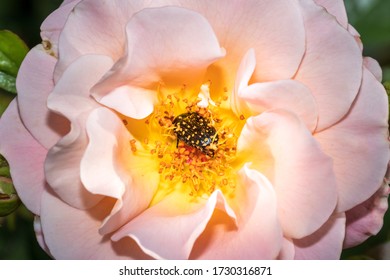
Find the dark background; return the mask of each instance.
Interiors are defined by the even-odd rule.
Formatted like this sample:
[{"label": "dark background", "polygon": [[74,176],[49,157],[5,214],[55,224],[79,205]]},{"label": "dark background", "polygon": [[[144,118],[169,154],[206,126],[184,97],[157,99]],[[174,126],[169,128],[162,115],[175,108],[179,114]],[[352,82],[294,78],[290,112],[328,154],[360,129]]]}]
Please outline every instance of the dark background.
[{"label": "dark background", "polygon": [[[364,46],[364,54],[375,58],[382,66],[384,73],[384,80],[390,81],[390,0],[345,0],[350,23],[356,28],[361,35]],[[0,0],[0,29],[8,29],[19,35],[27,44],[30,48],[41,42],[39,34],[42,21],[55,9],[62,3],[62,0]],[[40,248],[36,241],[32,225],[33,217],[31,213],[22,206],[14,213],[4,218],[0,218],[0,259],[50,259]],[[385,242],[390,243],[390,214],[387,214],[384,227],[378,235],[369,239],[368,241],[355,248],[344,251],[342,258],[347,259],[374,259],[383,258],[381,251]],[[386,253],[390,256],[390,251]]]}]

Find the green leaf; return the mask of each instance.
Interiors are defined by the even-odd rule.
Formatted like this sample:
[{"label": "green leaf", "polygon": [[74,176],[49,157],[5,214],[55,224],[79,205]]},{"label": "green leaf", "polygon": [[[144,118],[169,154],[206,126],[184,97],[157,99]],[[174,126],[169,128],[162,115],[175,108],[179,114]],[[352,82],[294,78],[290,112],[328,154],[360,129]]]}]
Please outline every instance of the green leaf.
[{"label": "green leaf", "polygon": [[11,102],[15,97],[15,94],[8,92],[4,90],[0,89],[0,117],[4,112]]},{"label": "green leaf", "polygon": [[21,202],[14,188],[11,180],[7,178],[1,177],[0,180],[0,217],[2,216],[6,216],[8,215],[17,209],[21,203]]},{"label": "green leaf", "polygon": [[15,34],[10,31],[6,30],[0,30],[0,71],[4,72],[13,76],[16,77],[19,68],[24,58],[29,50],[26,44]]},{"label": "green leaf", "polygon": [[4,73],[0,71],[0,88],[1,88],[9,92],[16,94],[16,78],[8,74]]},{"label": "green leaf", "polygon": [[15,34],[7,30],[0,30],[0,88],[12,93],[16,94],[16,89],[15,85],[16,81],[16,77],[20,66],[29,49],[23,41]]},{"label": "green leaf", "polygon": [[0,178],[0,195],[9,195],[16,194],[16,192],[14,188],[11,180],[3,177],[4,178]]},{"label": "green leaf", "polygon": [[21,202],[19,198],[16,194],[8,195],[0,194],[0,217],[3,217],[8,215],[15,211],[19,206],[20,206]]},{"label": "green leaf", "polygon": [[11,178],[10,174],[10,170],[9,165],[6,159],[0,154],[0,176],[3,177]]}]

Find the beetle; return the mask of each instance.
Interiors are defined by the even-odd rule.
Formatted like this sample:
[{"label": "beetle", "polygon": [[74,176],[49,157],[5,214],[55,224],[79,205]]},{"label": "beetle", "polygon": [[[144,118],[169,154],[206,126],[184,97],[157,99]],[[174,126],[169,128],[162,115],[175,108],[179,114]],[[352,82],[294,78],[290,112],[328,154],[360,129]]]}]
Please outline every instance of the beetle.
[{"label": "beetle", "polygon": [[180,141],[182,141],[189,146],[193,147],[197,149],[203,153],[210,156],[214,156],[214,150],[209,147],[213,144],[218,144],[218,136],[215,128],[211,125],[209,120],[203,117],[199,114],[195,112],[189,112],[178,115],[173,121],[174,128],[173,130],[177,138],[177,147]]}]

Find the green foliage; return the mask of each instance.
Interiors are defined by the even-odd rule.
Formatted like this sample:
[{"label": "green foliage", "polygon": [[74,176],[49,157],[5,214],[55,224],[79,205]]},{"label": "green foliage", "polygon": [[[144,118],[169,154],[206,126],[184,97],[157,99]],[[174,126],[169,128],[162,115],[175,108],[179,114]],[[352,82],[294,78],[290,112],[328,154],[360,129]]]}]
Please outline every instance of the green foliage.
[{"label": "green foliage", "polygon": [[20,66],[29,49],[23,41],[15,34],[7,30],[0,30],[0,88],[12,93],[16,94],[16,77]]},{"label": "green foliage", "polygon": [[9,215],[9,214],[13,212],[18,208],[21,203],[19,198],[16,193],[11,180],[7,178],[1,177],[0,178],[0,217]]}]

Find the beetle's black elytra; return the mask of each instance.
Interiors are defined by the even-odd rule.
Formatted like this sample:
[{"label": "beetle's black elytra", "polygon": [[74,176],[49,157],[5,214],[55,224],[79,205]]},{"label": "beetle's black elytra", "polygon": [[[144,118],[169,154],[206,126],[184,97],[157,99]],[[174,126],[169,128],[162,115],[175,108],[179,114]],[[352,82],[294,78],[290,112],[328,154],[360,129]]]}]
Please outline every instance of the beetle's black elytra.
[{"label": "beetle's black elytra", "polygon": [[195,112],[187,112],[189,113],[184,113],[178,116],[173,120],[174,130],[173,130],[177,138],[177,146],[180,140],[189,146],[193,147],[199,150],[205,154],[210,156],[214,156],[214,150],[209,147],[212,144],[218,143],[218,136],[216,133],[216,129],[211,125],[209,120],[203,117]]}]

